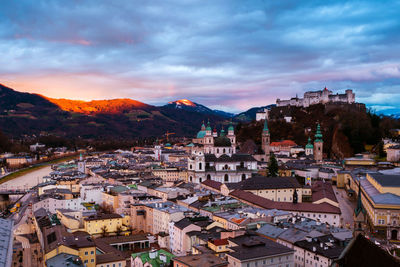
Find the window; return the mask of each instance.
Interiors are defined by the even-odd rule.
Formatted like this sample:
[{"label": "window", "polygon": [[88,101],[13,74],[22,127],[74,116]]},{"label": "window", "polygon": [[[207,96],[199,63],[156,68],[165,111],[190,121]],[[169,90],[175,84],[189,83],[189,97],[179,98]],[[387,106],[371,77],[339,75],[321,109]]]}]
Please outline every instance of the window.
[{"label": "window", "polygon": [[202,163],[199,163],[199,168],[201,171],[202,167]]},{"label": "window", "polygon": [[85,251],[85,255],[88,255],[88,251]]},{"label": "window", "polygon": [[92,256],[94,253],[94,251],[91,251]]},{"label": "window", "polygon": [[91,259],[91,262],[94,262],[94,259]]},{"label": "window", "polygon": [[228,174],[225,174],[224,177],[224,181],[227,182],[229,181],[229,177]]},{"label": "window", "polygon": [[88,263],[88,260],[84,260],[84,263]]}]

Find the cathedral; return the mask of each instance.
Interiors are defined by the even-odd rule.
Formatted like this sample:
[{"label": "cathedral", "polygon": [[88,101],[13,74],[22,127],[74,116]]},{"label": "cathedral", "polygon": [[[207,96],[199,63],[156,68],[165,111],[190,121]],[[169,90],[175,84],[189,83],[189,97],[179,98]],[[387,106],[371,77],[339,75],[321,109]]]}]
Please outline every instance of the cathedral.
[{"label": "cathedral", "polygon": [[192,148],[191,154],[188,160],[188,182],[201,183],[207,179],[217,181],[223,183],[231,183],[241,181],[251,177],[252,173],[257,172],[257,162],[251,155],[236,153],[236,138],[232,122],[229,126],[227,132],[222,128],[219,135],[214,127],[213,131],[208,121],[207,126],[203,123],[200,130],[197,134],[196,138],[193,139],[194,146]]}]

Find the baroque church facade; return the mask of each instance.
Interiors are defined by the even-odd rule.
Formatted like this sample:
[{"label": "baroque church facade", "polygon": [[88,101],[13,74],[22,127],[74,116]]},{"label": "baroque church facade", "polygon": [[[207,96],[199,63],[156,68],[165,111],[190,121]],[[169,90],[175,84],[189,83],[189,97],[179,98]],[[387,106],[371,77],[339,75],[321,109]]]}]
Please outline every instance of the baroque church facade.
[{"label": "baroque church facade", "polygon": [[208,121],[207,126],[203,124],[196,137],[192,140],[194,145],[188,160],[188,182],[200,183],[208,179],[224,183],[236,183],[251,177],[253,173],[257,173],[257,162],[252,155],[236,153],[236,138],[233,125],[229,125],[227,133],[222,129],[219,134],[214,127],[213,131]]}]

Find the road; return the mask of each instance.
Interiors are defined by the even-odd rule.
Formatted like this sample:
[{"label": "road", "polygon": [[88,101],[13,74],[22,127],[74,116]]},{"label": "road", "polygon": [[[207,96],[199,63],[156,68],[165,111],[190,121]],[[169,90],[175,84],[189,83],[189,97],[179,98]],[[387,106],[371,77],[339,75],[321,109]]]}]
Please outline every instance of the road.
[{"label": "road", "polygon": [[336,197],[339,203],[339,207],[340,207],[342,213],[341,216],[341,223],[344,227],[349,226],[351,230],[352,229],[354,228],[354,221],[353,216],[356,203],[351,201],[350,200],[347,196],[346,191],[343,189],[339,189],[338,190],[336,186],[333,186],[334,191],[336,195]]},{"label": "road", "polygon": [[15,236],[16,240],[17,240],[22,243],[23,253],[23,266],[31,266],[32,262],[31,263],[32,257],[32,256],[30,244],[28,239],[22,236],[17,235]]}]

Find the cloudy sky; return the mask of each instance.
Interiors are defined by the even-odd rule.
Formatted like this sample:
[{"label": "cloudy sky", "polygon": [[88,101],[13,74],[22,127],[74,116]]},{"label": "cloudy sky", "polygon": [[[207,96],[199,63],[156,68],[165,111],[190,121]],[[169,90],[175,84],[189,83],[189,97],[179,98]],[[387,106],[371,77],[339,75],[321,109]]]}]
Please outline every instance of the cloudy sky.
[{"label": "cloudy sky", "polygon": [[342,92],[349,87],[355,91],[357,101],[366,103],[379,112],[400,113],[400,1],[315,1],[175,0],[150,1],[119,0],[101,1],[97,0],[65,1],[19,0],[2,2],[0,9],[0,82],[17,90],[39,93],[51,97],[88,100],[127,97],[151,104],[160,105],[172,100],[184,98],[215,108],[236,112],[252,107],[275,103],[276,98],[283,99],[302,94],[308,90],[318,90],[326,86],[335,92]]}]

